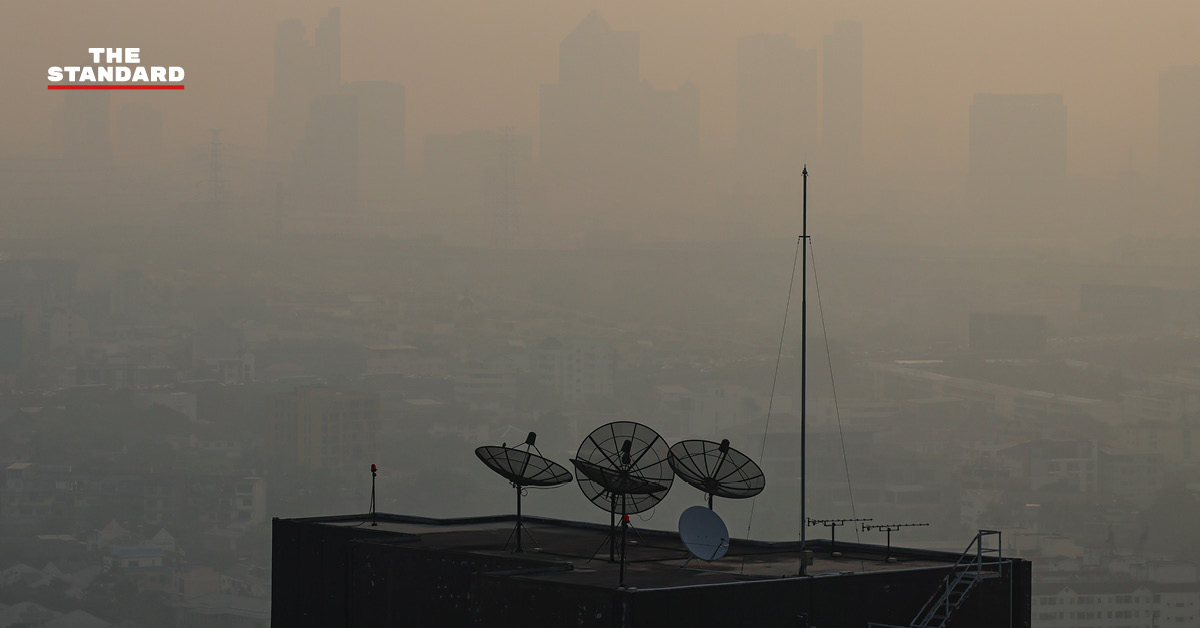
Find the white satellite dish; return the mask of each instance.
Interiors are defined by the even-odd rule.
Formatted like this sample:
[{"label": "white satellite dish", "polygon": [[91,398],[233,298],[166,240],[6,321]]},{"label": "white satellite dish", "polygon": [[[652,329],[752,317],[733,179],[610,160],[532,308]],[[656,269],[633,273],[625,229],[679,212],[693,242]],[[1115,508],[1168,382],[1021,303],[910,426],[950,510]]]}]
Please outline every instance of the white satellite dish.
[{"label": "white satellite dish", "polygon": [[683,512],[679,521],[679,530],[682,541],[693,556],[705,561],[715,561],[725,556],[730,544],[728,529],[722,519],[712,510],[704,506],[693,506]]}]

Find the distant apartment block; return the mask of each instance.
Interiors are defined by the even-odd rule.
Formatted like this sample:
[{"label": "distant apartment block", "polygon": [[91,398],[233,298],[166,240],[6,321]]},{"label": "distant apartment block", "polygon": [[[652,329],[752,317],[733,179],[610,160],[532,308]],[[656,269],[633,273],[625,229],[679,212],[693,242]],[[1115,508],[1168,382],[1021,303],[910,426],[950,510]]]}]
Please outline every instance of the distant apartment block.
[{"label": "distant apartment block", "polygon": [[611,348],[605,341],[578,339],[559,340],[551,338],[542,342],[536,349],[531,359],[531,366],[535,373],[554,395],[567,405],[572,405],[592,399],[612,397],[615,363]]},{"label": "distant apartment block", "polygon": [[533,197],[533,137],[527,134],[513,133],[503,129],[427,134],[424,143],[424,187],[431,208],[438,213],[463,219],[454,223],[461,229],[471,224],[493,229],[496,221],[506,216],[517,221],[535,201]]},{"label": "distant apartment block", "polygon": [[321,471],[344,472],[362,465],[362,461],[371,459],[378,453],[378,439],[380,428],[379,395],[374,392],[341,390],[323,386],[305,386],[274,397],[271,421],[271,446],[274,459],[285,466]]}]

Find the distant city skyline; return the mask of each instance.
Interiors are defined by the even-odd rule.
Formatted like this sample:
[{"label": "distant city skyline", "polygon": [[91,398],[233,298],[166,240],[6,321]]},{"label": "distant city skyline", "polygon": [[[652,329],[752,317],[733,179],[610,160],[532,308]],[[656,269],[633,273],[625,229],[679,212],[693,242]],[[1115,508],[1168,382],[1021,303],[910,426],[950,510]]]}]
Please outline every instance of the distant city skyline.
[{"label": "distant city skyline", "polygon": [[[644,75],[655,85],[672,85],[690,77],[704,95],[700,138],[706,159],[731,154],[736,142],[736,40],[760,32],[785,32],[806,47],[819,47],[836,20],[860,19],[869,38],[864,53],[864,108],[865,165],[885,179],[906,171],[963,172],[966,168],[967,107],[973,93],[1057,92],[1066,95],[1079,128],[1072,135],[1073,171],[1091,176],[1128,172],[1130,163],[1148,173],[1157,162],[1157,75],[1169,66],[1200,64],[1200,46],[1191,2],[1164,0],[1149,12],[1122,5],[1087,3],[1089,20],[1069,31],[1038,28],[1038,24],[1071,19],[1081,11],[1080,2],[982,4],[968,8],[942,0],[926,0],[906,10],[876,2],[854,7],[811,7],[804,14],[781,2],[750,11],[718,6],[691,16],[679,6],[663,5],[653,11],[628,2],[608,2],[596,7],[617,29],[642,31]],[[554,79],[557,43],[587,12],[575,6],[507,10],[459,7],[345,7],[343,14],[343,79],[402,82],[408,90],[408,126],[415,138],[427,133],[504,126],[532,133],[537,117],[537,86]],[[162,100],[168,149],[196,142],[210,128],[225,128],[227,138],[245,146],[261,147],[267,133],[261,114],[247,117],[232,92],[253,102],[272,89],[272,32],[280,19],[300,19],[312,28],[331,4],[266,2],[240,8],[236,19],[187,7],[155,7],[149,16],[194,25],[185,36],[145,32],[136,20],[121,21],[91,5],[77,7],[78,24],[56,26],[34,41],[21,31],[5,43],[26,48],[0,76],[15,84],[44,77],[43,57],[60,58],[78,49],[78,40],[101,32],[138,39],[142,46],[189,67],[189,90]],[[9,90],[10,110],[30,112],[31,124],[0,124],[6,154],[52,154],[45,135],[51,117],[46,108],[59,102],[42,91]],[[53,17],[35,4],[15,9],[14,20],[25,20],[33,30]],[[215,38],[230,56],[211,55]],[[420,146],[409,146],[409,160],[420,154]],[[1110,84],[1127,85],[1114,96]],[[503,47],[503,56],[482,52]],[[1115,31],[1125,44],[1113,45]]]}]

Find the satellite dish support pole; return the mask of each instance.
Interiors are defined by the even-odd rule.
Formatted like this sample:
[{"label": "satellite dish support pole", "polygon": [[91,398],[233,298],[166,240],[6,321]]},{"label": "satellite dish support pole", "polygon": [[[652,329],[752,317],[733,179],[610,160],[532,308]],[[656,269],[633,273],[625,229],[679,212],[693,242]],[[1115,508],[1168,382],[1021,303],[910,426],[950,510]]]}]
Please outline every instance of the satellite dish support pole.
[{"label": "satellite dish support pole", "polygon": [[626,510],[625,501],[626,497],[623,493],[622,498],[621,540],[620,562],[619,575],[619,586],[623,588],[625,585],[625,571],[626,559],[627,537],[627,530],[629,526],[629,515],[624,512]]},{"label": "satellite dish support pole", "polygon": [[616,558],[616,494],[614,493],[611,498],[610,519],[610,537],[609,541],[610,549],[610,553],[609,562],[615,562]]},{"label": "satellite dish support pole", "polygon": [[522,534],[523,530],[522,515],[522,486],[513,484],[515,485],[517,497],[516,518],[516,527],[514,531],[516,538],[515,551],[518,553],[522,552]]}]

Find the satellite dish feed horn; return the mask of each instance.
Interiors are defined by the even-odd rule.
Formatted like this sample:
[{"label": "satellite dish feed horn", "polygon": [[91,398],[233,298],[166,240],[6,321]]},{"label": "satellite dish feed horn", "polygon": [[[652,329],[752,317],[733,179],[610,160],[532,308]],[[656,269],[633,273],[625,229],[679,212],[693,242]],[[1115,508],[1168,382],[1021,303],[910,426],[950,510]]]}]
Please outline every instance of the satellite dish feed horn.
[{"label": "satellite dish feed horn", "polygon": [[683,512],[679,520],[679,531],[681,539],[691,555],[683,566],[685,566],[694,558],[709,562],[715,561],[725,556],[730,546],[730,540],[727,527],[719,515],[709,508],[702,506],[692,506]]},{"label": "satellite dish feed horn", "polygon": [[516,523],[509,539],[515,538],[515,552],[522,552],[522,532],[533,538],[522,522],[522,497],[527,487],[551,488],[563,485],[571,480],[571,474],[566,468],[542,456],[534,443],[536,439],[535,432],[529,432],[524,444],[511,448],[504,444],[500,446],[484,446],[476,449],[475,453],[482,462],[495,472],[509,481],[516,490],[517,498]]}]

